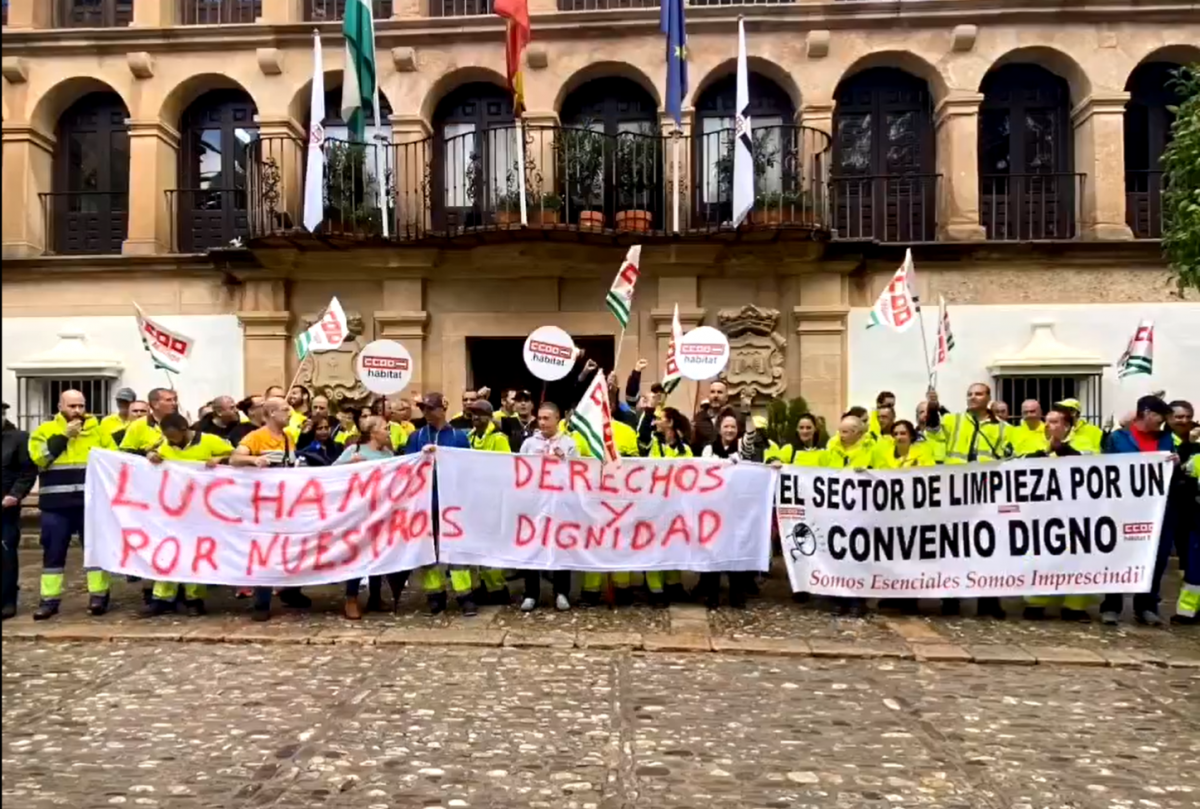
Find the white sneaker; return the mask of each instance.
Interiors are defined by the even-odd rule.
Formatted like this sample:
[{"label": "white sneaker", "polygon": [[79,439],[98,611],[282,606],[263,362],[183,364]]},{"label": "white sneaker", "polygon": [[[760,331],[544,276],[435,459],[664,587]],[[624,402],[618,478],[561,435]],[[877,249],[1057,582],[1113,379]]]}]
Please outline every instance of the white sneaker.
[{"label": "white sneaker", "polygon": [[557,595],[555,603],[556,609],[559,611],[567,611],[571,609],[571,605],[566,595]]},{"label": "white sneaker", "polygon": [[536,609],[537,603],[535,599],[531,598],[525,598],[520,605],[520,610],[523,612],[531,612]]}]

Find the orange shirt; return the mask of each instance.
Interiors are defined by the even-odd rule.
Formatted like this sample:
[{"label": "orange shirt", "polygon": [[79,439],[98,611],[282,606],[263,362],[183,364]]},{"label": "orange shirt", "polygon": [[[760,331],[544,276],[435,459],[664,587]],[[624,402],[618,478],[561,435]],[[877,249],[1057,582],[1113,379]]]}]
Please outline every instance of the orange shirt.
[{"label": "orange shirt", "polygon": [[273,465],[282,465],[290,460],[294,447],[286,435],[278,435],[272,432],[269,428],[264,426],[249,433],[242,439],[239,445],[248,449],[251,455],[268,457]]}]

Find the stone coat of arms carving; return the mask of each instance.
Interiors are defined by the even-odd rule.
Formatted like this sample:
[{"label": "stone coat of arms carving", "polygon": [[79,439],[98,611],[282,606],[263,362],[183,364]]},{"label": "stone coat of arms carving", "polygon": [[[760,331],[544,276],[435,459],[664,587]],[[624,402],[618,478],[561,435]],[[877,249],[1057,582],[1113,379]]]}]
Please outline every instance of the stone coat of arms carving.
[{"label": "stone coat of arms carving", "polygon": [[[310,354],[305,361],[299,375],[297,384],[306,386],[313,395],[326,395],[333,411],[343,404],[358,407],[366,406],[372,397],[371,393],[358,379],[355,373],[355,358],[365,344],[362,337],[365,330],[363,318],[359,312],[347,311],[348,336],[342,346],[335,350]],[[301,318],[306,329],[317,321],[321,313]]]},{"label": "stone coat of arms carving", "polygon": [[718,326],[728,337],[730,344],[730,362],[720,377],[728,386],[731,400],[737,401],[746,393],[752,398],[771,398],[781,396],[786,390],[784,349],[787,341],[776,330],[780,314],[778,310],[747,305],[739,309],[726,309],[718,311]]}]

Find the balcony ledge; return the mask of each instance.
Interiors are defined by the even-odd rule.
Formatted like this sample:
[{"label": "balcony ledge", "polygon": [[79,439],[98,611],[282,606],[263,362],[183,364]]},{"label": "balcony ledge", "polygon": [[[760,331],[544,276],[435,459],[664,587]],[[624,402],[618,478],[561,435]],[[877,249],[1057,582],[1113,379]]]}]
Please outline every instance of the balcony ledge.
[{"label": "balcony ledge", "polygon": [[[1196,5],[1190,0],[1158,0],[1150,4],[1127,0],[1090,0],[1086,7],[1076,8],[1033,0],[924,0],[904,3],[893,0],[800,0],[791,4],[699,6],[688,8],[689,32],[726,31],[730,20],[742,15],[753,28],[758,21],[776,31],[806,31],[816,29],[894,28],[898,23],[907,27],[1031,23],[1068,20],[1088,23],[1127,22],[1134,14],[1140,23],[1180,23],[1193,21]],[[177,26],[162,28],[119,27],[107,28],[4,29],[3,40],[6,57],[78,53],[104,53],[209,50],[219,43],[223,48],[308,47],[314,26],[333,41],[340,38],[341,22],[300,22],[283,24],[244,24]],[[494,39],[503,29],[503,20],[491,14],[451,17],[394,18],[377,21],[377,47],[384,48]],[[567,11],[531,15],[539,39],[578,39],[580,32],[611,36],[615,33],[659,35],[659,11],[655,8],[590,11]]]}]

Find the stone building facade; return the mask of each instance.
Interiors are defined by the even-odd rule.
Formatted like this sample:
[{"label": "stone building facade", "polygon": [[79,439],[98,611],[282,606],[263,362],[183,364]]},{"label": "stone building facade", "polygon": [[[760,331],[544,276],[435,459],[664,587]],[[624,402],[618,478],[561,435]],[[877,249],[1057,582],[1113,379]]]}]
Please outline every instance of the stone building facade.
[{"label": "stone building facade", "polygon": [[[90,344],[105,343],[104,318],[129,318],[132,302],[187,329],[188,318],[236,315],[241,331],[240,378],[214,376],[205,383],[241,390],[191,390],[195,397],[256,391],[302,372],[319,384],[348,386],[346,357],[297,370],[290,342],[335,294],[362,322],[360,339],[397,338],[417,359],[417,390],[517,385],[520,342],[537,325],[561,325],[604,364],[619,355],[622,376],[642,356],[661,367],[675,304],[687,328],[704,322],[734,337],[730,382],[758,396],[803,395],[819,413],[837,413],[854,397],[852,366],[872,364],[871,348],[851,352],[851,312],[870,305],[910,246],[924,300],[993,307],[1095,306],[1095,334],[1109,336],[1125,329],[1102,308],[1137,303],[1148,315],[1183,312],[1159,253],[1161,184],[1157,163],[1169,136],[1169,69],[1200,60],[1200,25],[1192,2],[1110,0],[1081,7],[1030,0],[828,0],[720,5],[694,0],[687,12],[690,85],[680,128],[664,111],[664,41],[656,7],[596,0],[530,0],[534,38],[526,58],[526,112],[518,135],[504,78],[503,26],[484,0],[375,0],[382,116],[364,147],[348,144],[340,112],[342,0],[9,0],[3,32],[3,300],[6,401],[38,346],[9,339],[10,324],[45,323],[39,350],[49,349],[61,324],[92,317]],[[738,14],[747,19],[759,204],[749,226],[728,228],[729,141]],[[311,92],[313,30],[325,45],[325,221],[314,237],[299,230]],[[645,245],[633,320],[622,336],[603,295],[631,243]],[[515,225],[512,202],[523,136],[530,225]],[[128,357],[113,380],[140,362],[124,336],[112,350]],[[924,385],[922,366],[893,382],[906,390]],[[982,353],[963,372],[998,376]],[[1031,373],[1078,375],[1054,364]],[[377,202],[381,175],[387,214]],[[674,394],[689,405],[693,387]]]}]

